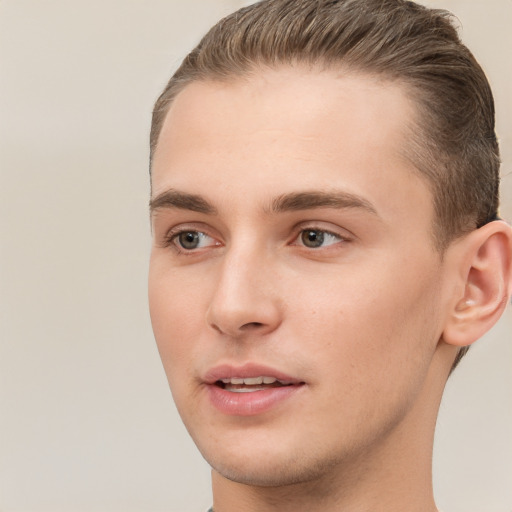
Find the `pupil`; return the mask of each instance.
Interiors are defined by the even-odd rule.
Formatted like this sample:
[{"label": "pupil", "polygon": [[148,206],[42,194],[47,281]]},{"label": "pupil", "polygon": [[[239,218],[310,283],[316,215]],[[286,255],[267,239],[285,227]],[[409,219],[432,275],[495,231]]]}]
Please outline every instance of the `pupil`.
[{"label": "pupil", "polygon": [[324,238],[323,232],[319,231],[310,230],[302,232],[302,240],[305,246],[310,247],[319,247],[323,244]]},{"label": "pupil", "polygon": [[179,241],[183,248],[188,249],[193,249],[197,247],[199,243],[199,236],[197,232],[184,232],[179,235]]}]

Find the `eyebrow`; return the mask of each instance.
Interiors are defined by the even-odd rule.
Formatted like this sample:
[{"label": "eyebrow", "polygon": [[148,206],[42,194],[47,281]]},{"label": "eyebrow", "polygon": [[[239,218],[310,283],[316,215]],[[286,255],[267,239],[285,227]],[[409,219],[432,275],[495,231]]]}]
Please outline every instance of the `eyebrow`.
[{"label": "eyebrow", "polygon": [[165,208],[172,209],[180,209],[192,211],[205,214],[214,215],[218,213],[216,208],[205,200],[202,196],[183,192],[173,189],[169,189],[151,199],[149,203],[150,213],[152,214],[157,210]]},{"label": "eyebrow", "polygon": [[[272,214],[320,208],[347,209],[360,209],[377,216],[377,211],[371,203],[358,195],[343,191],[324,192],[320,191],[305,191],[289,193],[281,195],[272,200],[269,211]],[[210,215],[218,215],[218,210],[200,195],[183,192],[173,189],[169,189],[151,199],[149,205],[151,215],[157,210],[165,208],[172,209],[182,209]]]},{"label": "eyebrow", "polygon": [[278,213],[290,211],[296,211],[319,208],[350,209],[360,209],[377,216],[379,216],[374,206],[366,199],[355,194],[343,191],[324,192],[322,191],[306,191],[294,193],[284,194],[279,196],[272,201],[270,211],[273,213]]}]

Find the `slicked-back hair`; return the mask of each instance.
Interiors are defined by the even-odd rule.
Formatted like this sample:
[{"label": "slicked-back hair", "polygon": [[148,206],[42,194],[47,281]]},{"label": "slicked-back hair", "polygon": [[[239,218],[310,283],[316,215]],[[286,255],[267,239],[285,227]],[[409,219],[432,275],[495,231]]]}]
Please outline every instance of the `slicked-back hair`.
[{"label": "slicked-back hair", "polygon": [[417,117],[405,145],[405,154],[425,179],[432,193],[435,212],[432,240],[441,253],[454,239],[497,218],[499,198],[499,150],[494,126],[495,121],[493,96],[484,72],[471,53],[462,43],[449,12],[425,7],[406,0],[263,0],[230,15],[218,22],[186,57],[156,102],[153,113],[150,142],[151,163],[165,117],[174,98],[188,84],[195,81],[228,81],[247,76],[266,68],[277,69],[284,66],[304,65],[316,69],[337,69],[380,77],[400,84],[417,107]]}]

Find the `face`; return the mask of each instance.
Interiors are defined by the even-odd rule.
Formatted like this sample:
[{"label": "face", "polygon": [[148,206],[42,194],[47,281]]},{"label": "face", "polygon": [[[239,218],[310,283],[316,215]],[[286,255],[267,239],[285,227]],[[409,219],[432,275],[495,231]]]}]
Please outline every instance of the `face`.
[{"label": "face", "polygon": [[176,405],[189,432],[207,461],[218,473],[236,481],[260,485],[276,485],[314,479],[378,450],[403,426],[425,388],[429,369],[442,329],[439,311],[443,300],[442,263],[432,244],[433,203],[428,187],[402,155],[415,110],[399,86],[366,77],[295,69],[278,69],[228,83],[205,82],[188,85],[174,100],[163,127],[153,164],[152,205],[153,242],[149,283],[150,309],[155,336]]}]

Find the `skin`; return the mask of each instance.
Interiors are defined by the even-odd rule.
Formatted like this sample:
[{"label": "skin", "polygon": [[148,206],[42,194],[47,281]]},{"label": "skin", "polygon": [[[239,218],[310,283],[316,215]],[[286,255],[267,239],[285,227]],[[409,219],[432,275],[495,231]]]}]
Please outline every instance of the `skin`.
[{"label": "skin", "polygon": [[[458,347],[477,335],[467,324],[483,294],[483,274],[473,267],[477,248],[492,238],[489,251],[509,266],[510,233],[501,225],[454,243],[441,258],[432,241],[433,204],[427,183],[401,154],[417,113],[400,85],[365,76],[282,67],[227,83],[205,82],[189,84],[174,100],[164,124],[153,162],[152,189],[153,242],[149,281],[150,310],[155,336],[177,408],[192,438],[212,468],[215,512],[276,510],[339,511],[436,511],[431,486],[432,440],[439,401]],[[267,365],[303,382],[300,390],[265,413],[249,416],[225,415],[212,405],[204,379],[205,372],[219,364],[243,365],[248,362]],[[322,206],[305,204],[301,195],[296,210],[275,201],[283,196],[315,192],[341,195],[342,201]],[[200,245],[189,250],[180,245],[179,232],[200,233]],[[324,237],[318,247],[308,246],[307,230]],[[511,283],[507,276],[501,289],[501,302]],[[504,309],[500,302],[491,321]]]}]

